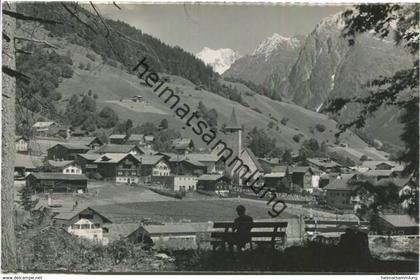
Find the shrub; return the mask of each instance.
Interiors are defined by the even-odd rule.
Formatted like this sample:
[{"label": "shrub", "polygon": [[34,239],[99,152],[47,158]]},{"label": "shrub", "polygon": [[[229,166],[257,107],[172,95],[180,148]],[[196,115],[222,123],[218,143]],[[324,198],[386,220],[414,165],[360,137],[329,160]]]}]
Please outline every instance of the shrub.
[{"label": "shrub", "polygon": [[318,131],[322,133],[323,132],[325,131],[326,127],[322,124],[318,124],[315,126]]},{"label": "shrub", "polygon": [[281,125],[282,123],[285,127],[286,126],[289,120],[288,118],[284,117],[281,119]]},{"label": "shrub", "polygon": [[95,55],[91,53],[88,53],[87,52],[86,57],[92,61],[95,61],[96,57]]},{"label": "shrub", "polygon": [[302,134],[298,134],[293,136],[293,140],[298,143],[299,143],[301,139],[303,136]]}]

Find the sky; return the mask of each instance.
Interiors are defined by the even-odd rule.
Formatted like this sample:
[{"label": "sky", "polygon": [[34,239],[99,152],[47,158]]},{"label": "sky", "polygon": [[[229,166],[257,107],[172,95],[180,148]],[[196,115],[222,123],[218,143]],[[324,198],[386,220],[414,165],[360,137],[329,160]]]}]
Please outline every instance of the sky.
[{"label": "sky", "polygon": [[103,15],[112,19],[118,19],[138,28],[144,32],[152,35],[173,46],[177,45],[190,52],[195,54],[205,47],[214,49],[223,48],[230,48],[243,55],[251,53],[263,40],[275,33],[289,37],[297,35],[308,35],[323,18],[341,11],[347,7],[338,5],[324,6],[284,5],[248,5],[232,4],[228,5],[216,4],[126,4],[121,6],[121,11],[112,5],[99,5],[100,10]]}]

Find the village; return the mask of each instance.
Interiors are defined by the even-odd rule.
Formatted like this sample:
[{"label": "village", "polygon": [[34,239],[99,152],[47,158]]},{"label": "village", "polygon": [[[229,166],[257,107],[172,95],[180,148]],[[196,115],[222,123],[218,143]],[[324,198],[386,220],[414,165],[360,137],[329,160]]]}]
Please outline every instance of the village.
[{"label": "village", "polygon": [[[116,240],[123,239],[136,243],[144,243],[166,247],[178,247],[195,248],[213,245],[222,236],[213,233],[223,229],[227,230],[235,217],[235,207],[240,204],[245,205],[248,214],[254,217],[254,221],[272,223],[264,225],[284,229],[273,235],[273,228],[266,229],[256,228],[255,241],[266,240],[272,244],[284,246],[303,242],[307,239],[328,238],[337,239],[349,226],[366,232],[371,236],[404,236],[418,238],[418,224],[409,218],[398,207],[376,216],[370,221],[363,220],[355,214],[355,206],[363,200],[370,199],[368,186],[378,186],[391,185],[401,190],[413,183],[411,177],[403,175],[404,166],[396,162],[367,160],[353,167],[343,166],[328,158],[307,158],[304,162],[297,160],[292,164],[283,164],[279,158],[257,158],[251,150],[242,144],[241,127],[233,108],[227,127],[228,135],[227,142],[252,171],[257,170],[264,174],[264,184],[288,205],[286,211],[274,219],[268,215],[266,203],[270,197],[260,197],[236,180],[232,170],[227,168],[223,156],[215,151],[199,151],[191,138],[172,139],[172,152],[160,152],[153,149],[154,135],[130,134],[113,134],[109,136],[109,143],[104,143],[97,137],[89,136],[79,131],[62,131],[62,127],[53,122],[38,122],[33,125],[36,135],[32,140],[22,136],[16,136],[15,184],[17,189],[16,202],[20,205],[35,201],[34,211],[41,211],[51,218],[53,226],[63,228],[69,234],[106,245]],[[67,136],[58,139],[50,134]]]}]

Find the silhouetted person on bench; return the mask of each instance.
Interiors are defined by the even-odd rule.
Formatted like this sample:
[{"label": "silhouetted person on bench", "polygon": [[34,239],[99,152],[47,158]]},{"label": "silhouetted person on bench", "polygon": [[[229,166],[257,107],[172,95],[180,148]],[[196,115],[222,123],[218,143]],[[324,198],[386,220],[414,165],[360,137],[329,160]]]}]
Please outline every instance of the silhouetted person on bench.
[{"label": "silhouetted person on bench", "polygon": [[246,243],[251,241],[250,232],[252,228],[253,218],[245,214],[246,210],[244,206],[240,205],[236,207],[236,209],[238,216],[234,221],[234,225],[233,230],[236,234],[234,237],[233,243],[237,246],[238,250],[239,251],[243,251],[241,250],[245,247]]}]

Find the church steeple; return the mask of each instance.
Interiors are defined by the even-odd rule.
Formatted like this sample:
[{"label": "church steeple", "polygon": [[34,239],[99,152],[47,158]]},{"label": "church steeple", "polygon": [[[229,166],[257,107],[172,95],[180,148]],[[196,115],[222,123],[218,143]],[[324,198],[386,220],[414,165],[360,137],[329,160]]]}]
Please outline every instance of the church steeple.
[{"label": "church steeple", "polygon": [[237,119],[236,113],[235,111],[235,107],[233,107],[231,115],[229,120],[226,125],[225,129],[228,130],[233,131],[242,130],[242,128],[239,123]]}]

